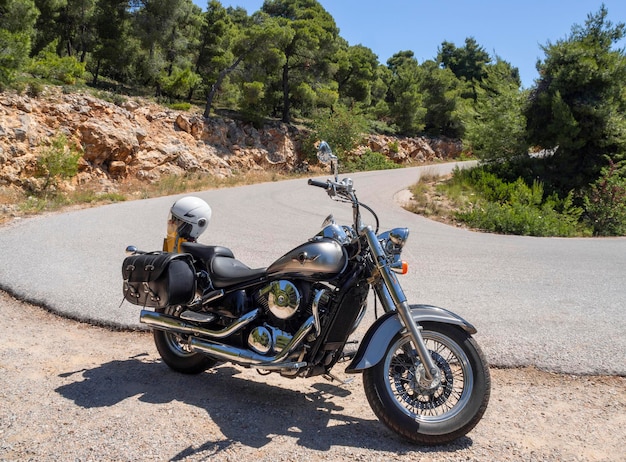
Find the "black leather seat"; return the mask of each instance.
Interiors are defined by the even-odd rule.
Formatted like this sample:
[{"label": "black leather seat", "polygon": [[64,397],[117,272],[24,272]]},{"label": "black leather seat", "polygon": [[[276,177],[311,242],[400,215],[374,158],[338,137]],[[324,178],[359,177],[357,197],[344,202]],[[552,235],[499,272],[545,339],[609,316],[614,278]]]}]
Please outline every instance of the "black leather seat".
[{"label": "black leather seat", "polygon": [[267,272],[267,268],[252,269],[236,259],[219,256],[212,260],[210,271],[211,279],[215,288],[223,288],[231,285],[248,281],[260,279],[266,276]]},{"label": "black leather seat", "polygon": [[262,278],[266,276],[267,268],[252,269],[243,263],[235,259],[232,251],[226,247],[218,246],[208,246],[203,244],[186,242],[181,245],[181,251],[191,254],[196,259],[202,262],[209,274],[214,288],[223,288],[235,284]]},{"label": "black leather seat", "polygon": [[228,248],[220,246],[210,246],[198,243],[185,242],[181,244],[181,249],[183,252],[191,254],[195,259],[202,262],[207,270],[210,268],[210,262],[217,256],[232,258],[234,258],[233,252]]}]

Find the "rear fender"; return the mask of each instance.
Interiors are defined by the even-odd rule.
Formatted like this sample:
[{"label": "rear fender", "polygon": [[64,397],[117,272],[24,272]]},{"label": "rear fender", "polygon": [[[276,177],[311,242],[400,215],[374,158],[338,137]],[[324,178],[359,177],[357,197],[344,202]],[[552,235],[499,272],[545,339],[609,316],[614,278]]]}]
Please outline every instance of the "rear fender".
[{"label": "rear fender", "polygon": [[[396,312],[390,312],[377,319],[365,335],[355,356],[345,372],[350,373],[357,373],[374,366],[382,359],[391,341],[397,333],[401,332],[404,328]],[[456,325],[471,335],[477,332],[474,326],[459,316],[445,309],[429,305],[411,305],[411,314],[418,325],[422,322],[435,322]]]}]

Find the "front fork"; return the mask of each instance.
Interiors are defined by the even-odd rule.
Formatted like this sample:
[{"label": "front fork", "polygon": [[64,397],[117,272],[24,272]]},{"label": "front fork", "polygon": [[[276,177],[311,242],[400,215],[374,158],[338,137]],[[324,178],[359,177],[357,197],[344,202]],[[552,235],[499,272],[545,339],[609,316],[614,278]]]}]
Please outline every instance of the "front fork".
[{"label": "front fork", "polygon": [[390,270],[386,255],[373,230],[369,226],[362,229],[373,255],[375,264],[382,281],[374,285],[377,294],[383,305],[386,312],[393,311],[397,312],[402,323],[407,330],[412,341],[417,350],[418,355],[424,367],[424,375],[427,380],[432,381],[439,381],[439,371],[433,360],[421,334],[422,327],[417,324],[411,315],[411,311],[405,295],[400,285],[394,272]]}]

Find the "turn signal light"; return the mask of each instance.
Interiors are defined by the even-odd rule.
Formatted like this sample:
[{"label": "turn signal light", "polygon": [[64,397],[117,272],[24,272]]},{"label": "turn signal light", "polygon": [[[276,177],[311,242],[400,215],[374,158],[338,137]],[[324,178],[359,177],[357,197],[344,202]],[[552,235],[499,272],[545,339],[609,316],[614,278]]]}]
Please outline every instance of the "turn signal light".
[{"label": "turn signal light", "polygon": [[393,272],[400,274],[407,274],[408,270],[408,262],[401,260],[403,261],[397,261],[393,263],[390,267]]}]

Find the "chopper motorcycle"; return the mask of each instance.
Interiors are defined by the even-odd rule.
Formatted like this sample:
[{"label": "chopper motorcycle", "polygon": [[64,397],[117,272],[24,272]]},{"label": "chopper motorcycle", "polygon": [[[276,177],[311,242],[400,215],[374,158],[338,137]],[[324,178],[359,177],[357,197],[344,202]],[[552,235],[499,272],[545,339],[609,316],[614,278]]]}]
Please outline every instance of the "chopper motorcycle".
[{"label": "chopper motorcycle", "polygon": [[[377,216],[371,208],[358,201],[352,179],[339,180],[337,159],[326,142],[320,142],[317,158],[333,167],[334,178],[323,182],[310,179],[307,184],[324,189],[331,198],[352,205],[352,225],[338,225],[330,215],[317,235],[264,268],[252,269],[236,259],[229,248],[193,243],[193,234],[165,252],[143,252],[129,245],[122,269],[125,299],[141,307],[140,322],[152,327],[156,347],[164,362],[172,369],[187,374],[200,373],[224,361],[256,369],[262,374],[274,372],[289,378],[322,376],[334,381],[332,369],[338,362],[350,361],[345,372],[351,374],[362,373],[364,390],[370,405],[379,420],[395,433],[414,443],[430,445],[447,443],[467,434],[481,419],[487,407],[490,393],[490,374],[484,355],[472,335],[477,331],[470,323],[448,310],[428,305],[409,305],[397,277],[408,267],[400,258],[409,233],[407,228],[397,228],[379,233]],[[343,352],[350,337],[364,316],[370,289],[384,312],[368,329],[355,353]],[[187,213],[192,225],[207,226],[211,208],[200,200],[209,211],[204,214]],[[364,225],[361,214],[364,208],[374,217],[376,228]]]}]

